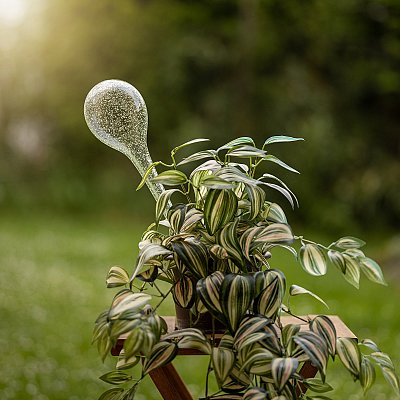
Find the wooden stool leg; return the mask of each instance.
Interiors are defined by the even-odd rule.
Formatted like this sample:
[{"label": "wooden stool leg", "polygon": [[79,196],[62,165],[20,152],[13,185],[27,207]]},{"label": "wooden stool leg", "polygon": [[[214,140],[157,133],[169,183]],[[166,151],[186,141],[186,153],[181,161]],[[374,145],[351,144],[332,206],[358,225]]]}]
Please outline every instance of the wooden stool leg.
[{"label": "wooden stool leg", "polygon": [[154,383],[158,389],[164,400],[193,400],[193,398],[188,390],[186,386],[180,377],[172,363],[169,363],[150,372],[149,374]]},{"label": "wooden stool leg", "polygon": [[[306,361],[301,368],[299,373],[305,378],[314,378],[318,371],[318,369],[312,365],[310,361]],[[296,389],[296,393],[298,396],[302,393],[306,393],[307,389],[300,381]]]}]

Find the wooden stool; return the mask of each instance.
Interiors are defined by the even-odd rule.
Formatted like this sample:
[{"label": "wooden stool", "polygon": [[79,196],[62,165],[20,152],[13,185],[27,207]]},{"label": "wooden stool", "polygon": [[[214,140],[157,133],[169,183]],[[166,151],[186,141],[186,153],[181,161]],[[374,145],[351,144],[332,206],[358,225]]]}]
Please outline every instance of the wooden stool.
[{"label": "wooden stool", "polygon": [[[182,379],[171,362],[150,372],[150,376],[164,400],[194,400]],[[354,334],[343,322],[337,315],[328,316],[335,326],[338,337],[357,338]],[[283,326],[290,324],[297,324],[301,325],[301,330],[308,330],[308,324],[295,317],[287,316],[282,316],[281,321]],[[316,375],[317,369],[308,361],[301,367],[300,374],[306,378],[311,378]],[[178,355],[186,356],[205,355],[201,351],[194,349],[179,349]],[[116,345],[111,351],[111,355],[118,356],[123,346],[125,337],[121,336]],[[168,327],[168,332],[172,332],[176,330],[175,325],[175,317],[163,317],[167,323]],[[305,319],[308,317],[313,318],[313,315],[300,317]],[[306,389],[304,386],[300,389],[305,393]]]}]

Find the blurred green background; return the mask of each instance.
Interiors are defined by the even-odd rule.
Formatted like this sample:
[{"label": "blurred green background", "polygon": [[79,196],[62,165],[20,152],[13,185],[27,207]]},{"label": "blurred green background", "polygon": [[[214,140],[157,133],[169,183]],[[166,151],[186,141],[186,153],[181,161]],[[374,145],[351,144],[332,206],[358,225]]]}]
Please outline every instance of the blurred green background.
[{"label": "blurred green background", "polygon": [[[240,135],[252,136],[260,146],[269,135],[284,134],[304,137],[306,142],[277,146],[274,154],[301,171],[300,177],[274,168],[300,198],[300,209],[287,212],[295,232],[304,232],[328,242],[349,233],[367,240],[367,252],[379,260],[390,284],[387,289],[363,283],[358,293],[335,274],[310,282],[302,271],[290,269],[290,261],[277,257],[277,263],[287,263],[289,278],[314,290],[331,304],[331,313],[339,313],[358,335],[374,338],[395,358],[400,351],[399,327],[400,209],[400,2],[396,0],[236,0],[201,1],[101,0],[0,0],[0,342],[4,353],[0,358],[0,399],[95,399],[104,387],[96,378],[106,371],[89,342],[94,318],[107,306],[112,294],[104,289],[104,276],[112,264],[133,268],[139,235],[153,219],[153,202],[148,190],[134,191],[141,178],[127,158],[97,141],[87,128],[83,116],[83,102],[90,88],[103,79],[118,78],[132,83],[142,93],[149,111],[149,148],[154,160],[169,158],[169,149],[195,137],[209,137],[214,148]],[[340,369],[336,376],[336,398],[361,399],[358,385],[342,383]],[[368,399],[393,399],[393,393],[380,383]],[[158,399],[150,383],[138,398]],[[197,394],[200,377],[193,378],[192,388]],[[300,311],[309,312],[307,305],[299,305]]]}]

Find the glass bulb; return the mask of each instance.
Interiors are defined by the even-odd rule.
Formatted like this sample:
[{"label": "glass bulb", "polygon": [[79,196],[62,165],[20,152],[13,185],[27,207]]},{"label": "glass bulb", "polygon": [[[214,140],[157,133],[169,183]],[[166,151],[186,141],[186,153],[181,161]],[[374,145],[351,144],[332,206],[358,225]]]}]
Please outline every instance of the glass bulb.
[{"label": "glass bulb", "polygon": [[[106,80],[99,83],[92,88],[85,99],[84,108],[84,113],[86,122],[89,128],[95,137],[110,147],[126,155],[134,165],[142,177],[152,161],[147,145],[147,137],[148,117],[146,105],[139,91],[134,87],[128,83],[120,80]],[[164,189],[162,185],[153,183],[148,180],[146,182],[149,189],[153,196],[157,200]],[[149,178],[157,176],[157,174],[154,168]]]}]

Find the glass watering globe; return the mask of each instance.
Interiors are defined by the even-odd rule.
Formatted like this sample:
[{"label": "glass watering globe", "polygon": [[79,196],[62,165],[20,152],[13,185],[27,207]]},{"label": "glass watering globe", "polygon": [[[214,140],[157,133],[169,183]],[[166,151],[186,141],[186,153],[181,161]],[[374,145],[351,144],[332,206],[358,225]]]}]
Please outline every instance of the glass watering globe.
[{"label": "glass watering globe", "polygon": [[[129,158],[136,168],[142,177],[152,161],[147,145],[147,138],[148,116],[146,105],[143,98],[140,93],[135,87],[128,83],[120,80],[106,80],[99,83],[92,88],[85,99],[84,108],[84,113],[86,122],[89,128],[96,138],[110,147],[121,152]],[[152,195],[157,200],[164,189],[161,184],[152,183],[149,179],[158,175],[154,168],[146,183]]]}]

